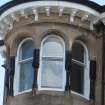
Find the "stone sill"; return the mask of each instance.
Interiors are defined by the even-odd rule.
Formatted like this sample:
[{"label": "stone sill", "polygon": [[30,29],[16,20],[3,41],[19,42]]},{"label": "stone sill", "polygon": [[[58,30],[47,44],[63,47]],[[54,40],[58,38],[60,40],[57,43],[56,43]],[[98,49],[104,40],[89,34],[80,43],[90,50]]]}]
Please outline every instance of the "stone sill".
[{"label": "stone sill", "polygon": [[36,93],[36,95],[46,95],[59,96],[64,96],[66,94],[64,92],[58,91],[50,91],[46,90],[48,91],[44,90],[39,90],[41,91],[37,90]]}]

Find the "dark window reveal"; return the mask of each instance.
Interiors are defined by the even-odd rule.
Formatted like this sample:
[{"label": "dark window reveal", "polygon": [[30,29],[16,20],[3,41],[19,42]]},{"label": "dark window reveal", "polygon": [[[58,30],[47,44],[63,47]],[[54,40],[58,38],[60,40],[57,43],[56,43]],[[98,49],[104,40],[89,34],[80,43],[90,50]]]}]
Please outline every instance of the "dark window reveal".
[{"label": "dark window reveal", "polygon": [[76,42],[73,46],[72,53],[72,59],[78,60],[79,61],[84,62],[84,49],[82,45],[80,44],[76,44]]},{"label": "dark window reveal", "polygon": [[84,67],[81,66],[77,64],[73,63],[72,62],[72,67],[71,72],[72,76],[71,74],[71,89],[76,92],[83,94],[84,86]]}]

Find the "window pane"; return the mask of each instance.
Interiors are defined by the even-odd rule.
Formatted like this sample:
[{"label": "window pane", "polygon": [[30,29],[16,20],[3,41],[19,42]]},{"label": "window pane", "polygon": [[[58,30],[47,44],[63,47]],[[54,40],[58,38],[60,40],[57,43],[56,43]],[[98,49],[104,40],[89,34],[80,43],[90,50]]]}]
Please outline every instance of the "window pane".
[{"label": "window pane", "polygon": [[79,61],[84,62],[84,51],[85,53],[84,48],[81,44],[77,43],[74,43],[72,49],[72,59],[78,60]]},{"label": "window pane", "polygon": [[59,56],[57,57],[61,56],[62,58],[63,54],[63,47],[60,42],[52,41],[48,42],[50,41],[46,42],[45,42],[43,46],[42,53],[43,51],[43,56]]},{"label": "window pane", "polygon": [[41,81],[41,85],[42,87],[55,88],[62,88],[63,74],[63,63],[60,61],[43,61],[42,64],[42,68],[41,77],[42,75]]},{"label": "window pane", "polygon": [[24,42],[21,48],[22,54],[21,53],[22,59],[26,59],[32,57],[33,55],[33,43],[30,39],[30,41],[26,41],[25,44]]},{"label": "window pane", "polygon": [[71,76],[71,89],[76,92],[83,94],[84,84],[84,67],[78,65],[74,63],[72,63]]},{"label": "window pane", "polygon": [[20,92],[26,90],[33,88],[32,87],[33,79],[34,75],[34,71],[32,67],[32,62],[24,62],[26,63],[21,63],[20,66],[20,85],[19,90]]}]

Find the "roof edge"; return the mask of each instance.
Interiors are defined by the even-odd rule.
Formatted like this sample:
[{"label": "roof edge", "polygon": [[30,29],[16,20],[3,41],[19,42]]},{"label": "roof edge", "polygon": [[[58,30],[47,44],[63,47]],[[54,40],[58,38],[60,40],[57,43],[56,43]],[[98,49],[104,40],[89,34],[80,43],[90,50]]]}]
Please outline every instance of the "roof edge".
[{"label": "roof edge", "polygon": [[[105,11],[105,6],[102,6],[92,1],[84,0],[57,0],[60,1],[71,2],[80,4],[91,8],[97,11],[98,12],[103,13],[101,12]],[[26,3],[34,1],[44,1],[42,0],[12,0],[14,1],[10,1],[0,7],[0,15],[4,12],[10,8],[23,3]],[[54,1],[58,1],[56,0],[51,0]],[[48,1],[50,0],[45,0]]]}]

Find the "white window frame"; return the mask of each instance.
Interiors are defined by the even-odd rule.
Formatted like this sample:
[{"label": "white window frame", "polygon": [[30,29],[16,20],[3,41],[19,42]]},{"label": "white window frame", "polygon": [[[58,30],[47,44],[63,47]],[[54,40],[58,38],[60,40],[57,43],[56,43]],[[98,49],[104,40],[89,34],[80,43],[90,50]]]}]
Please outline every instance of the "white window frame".
[{"label": "white window frame", "polygon": [[73,43],[78,43],[82,45],[84,49],[85,52],[84,57],[84,63],[81,62],[77,60],[73,59],[72,58],[72,62],[76,62],[76,64],[81,65],[83,67],[84,65],[84,84],[83,82],[84,86],[83,94],[81,94],[72,90],[71,92],[74,94],[78,95],[85,98],[89,100],[90,88],[90,81],[89,74],[90,70],[89,72],[89,66],[90,64],[88,51],[87,47],[82,41],[78,40],[77,40]]},{"label": "white window frame", "polygon": [[[37,81],[38,85],[38,89],[39,91],[42,90],[55,91],[64,91],[65,89],[66,81],[66,77],[65,64],[65,44],[63,39],[59,36],[55,34],[56,35],[50,34],[47,36],[42,40],[40,54],[40,64],[38,72],[38,77]],[[62,42],[63,46],[63,51],[64,49],[63,54],[63,75],[62,88],[45,88],[41,87],[41,79],[42,65],[42,51],[43,43],[44,43],[46,39],[51,38],[52,37],[57,38]]]},{"label": "white window frame", "polygon": [[21,53],[20,50],[21,50],[21,46],[22,46],[24,42],[26,42],[30,40],[33,41],[32,38],[25,38],[25,39],[21,41],[18,47],[17,52],[15,64],[15,69],[14,82],[14,96],[28,92],[32,91],[32,89],[30,89],[19,92],[19,88],[20,84],[19,85],[20,78],[19,74],[20,76],[20,64],[18,63],[25,62],[33,60],[33,57],[23,60],[19,61],[19,57]]}]

